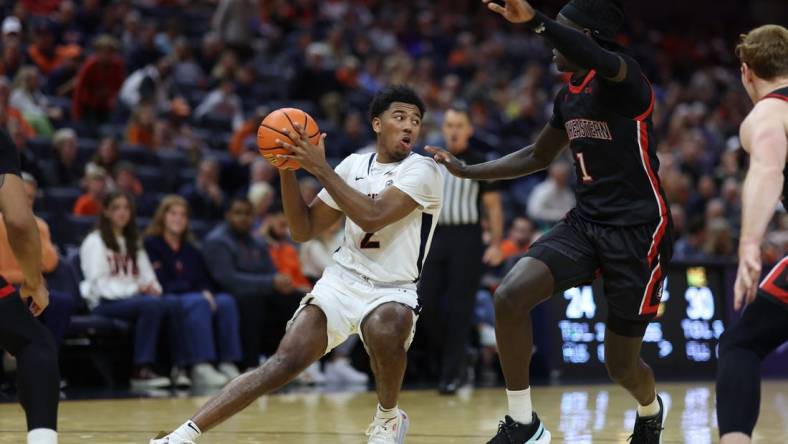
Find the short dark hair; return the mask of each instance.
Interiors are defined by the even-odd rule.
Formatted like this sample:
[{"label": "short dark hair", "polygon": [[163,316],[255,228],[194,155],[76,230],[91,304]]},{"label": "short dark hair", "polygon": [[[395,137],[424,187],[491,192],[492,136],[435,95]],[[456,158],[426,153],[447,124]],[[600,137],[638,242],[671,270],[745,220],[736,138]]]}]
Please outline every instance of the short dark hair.
[{"label": "short dark hair", "polygon": [[415,105],[419,110],[423,117],[425,113],[425,105],[416,92],[411,88],[405,85],[393,85],[384,88],[377,92],[373,98],[369,108],[369,116],[370,121],[379,116],[388,109],[393,102],[400,102]]},{"label": "short dark hair", "polygon": [[237,196],[233,196],[226,207],[226,211],[229,212],[236,203],[240,203],[248,206],[253,209],[253,205],[251,201],[245,196],[239,195],[235,195]]}]

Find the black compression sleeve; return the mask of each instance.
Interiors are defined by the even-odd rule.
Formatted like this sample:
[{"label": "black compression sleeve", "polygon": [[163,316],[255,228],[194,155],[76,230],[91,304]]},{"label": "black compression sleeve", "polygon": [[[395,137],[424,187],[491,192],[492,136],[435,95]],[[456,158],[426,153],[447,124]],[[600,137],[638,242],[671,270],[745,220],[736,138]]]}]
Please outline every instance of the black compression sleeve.
[{"label": "black compression sleeve", "polygon": [[595,69],[602,77],[613,78],[617,76],[621,67],[621,58],[615,53],[604,49],[589,37],[581,32],[556,22],[543,14],[537,11],[533,19],[525,24],[537,33],[549,40],[568,60],[585,69]]}]

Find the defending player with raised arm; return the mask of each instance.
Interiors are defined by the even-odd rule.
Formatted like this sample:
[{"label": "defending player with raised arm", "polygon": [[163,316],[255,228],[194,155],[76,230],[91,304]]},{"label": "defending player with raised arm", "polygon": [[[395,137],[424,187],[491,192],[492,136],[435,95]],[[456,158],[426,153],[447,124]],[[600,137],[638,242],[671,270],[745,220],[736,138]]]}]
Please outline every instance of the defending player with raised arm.
[{"label": "defending player with raised arm", "polygon": [[788,29],[777,25],[764,25],[743,36],[735,51],[741,62],[741,80],[755,106],[739,127],[742,147],[750,154],[750,161],[742,192],[742,223],[739,250],[739,265],[734,289],[736,310],[747,307],[743,316],[725,331],[720,340],[717,382],[717,413],[721,444],[750,443],[753,429],[757,420],[760,402],[760,365],[766,356],[788,339],[788,256],[782,258],[762,281],[761,244],[781,195],[784,208],[788,208],[788,38]]},{"label": "defending player with raised arm", "polygon": [[42,313],[49,303],[49,295],[41,271],[41,247],[38,229],[24,189],[20,174],[17,148],[4,130],[0,130],[0,209],[8,234],[9,243],[24,276],[24,281],[19,291],[0,275],[0,349],[4,349],[17,358],[17,385],[19,400],[26,413],[28,432],[27,442],[34,444],[57,444],[57,414],[59,398],[59,373],[56,347],[50,332],[33,317]]},{"label": "defending player with raised arm", "polygon": [[669,211],[657,174],[659,166],[651,119],[655,96],[639,65],[614,40],[625,18],[620,0],[570,0],[561,10],[556,21],[544,16],[524,0],[506,0],[504,5],[487,0],[481,0],[489,9],[513,23],[521,23],[552,43],[557,70],[572,73],[572,78],[555,96],[552,118],[539,134],[534,144],[497,160],[475,165],[464,165],[446,151],[429,146],[428,151],[454,175],[476,179],[505,179],[523,176],[546,168],[567,145],[571,148],[578,180],[575,190],[577,204],[558,225],[538,240],[502,281],[495,294],[497,344],[506,383],[509,412],[489,443],[548,443],[552,437],[533,410],[530,395],[529,367],[533,340],[530,311],[552,295],[593,280],[600,272],[604,280],[604,293],[609,306],[605,334],[605,362],[610,378],[630,392],[637,402],[637,417],[630,441],[634,443],[656,443],[660,440],[664,414],[651,369],[640,357],[643,336],[660,303],[665,266],[673,255]]},{"label": "defending player with raised arm", "polygon": [[347,216],[343,243],[334,255],[335,264],[327,268],[313,289],[301,302],[276,353],[260,367],[233,380],[175,432],[161,439],[152,440],[152,444],[181,444],[193,441],[201,432],[212,428],[247,406],[260,396],[284,385],[352,334],[358,334],[369,354],[376,383],[378,407],[367,432],[369,444],[400,444],[404,442],[409,422],[407,415],[398,408],[398,399],[407,361],[407,350],[412,340],[419,309],[416,285],[427,254],[440,210],[442,195],[442,177],[437,165],[431,158],[412,153],[411,149],[419,136],[425,106],[412,89],[393,85],[378,92],[370,105],[370,121],[377,138],[376,152],[367,154],[352,154],[332,170],[325,160],[324,133],[318,145],[311,144],[301,128],[287,134],[296,144],[281,144],[293,151],[290,155],[325,186],[309,206],[303,199],[294,172],[280,169],[283,204],[293,238],[301,242],[317,237],[343,216]]}]

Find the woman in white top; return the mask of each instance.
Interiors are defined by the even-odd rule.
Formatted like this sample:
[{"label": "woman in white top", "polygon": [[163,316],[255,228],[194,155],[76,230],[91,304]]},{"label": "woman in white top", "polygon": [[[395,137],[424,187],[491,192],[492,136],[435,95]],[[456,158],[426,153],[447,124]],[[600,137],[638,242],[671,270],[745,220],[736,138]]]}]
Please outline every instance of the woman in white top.
[{"label": "woman in white top", "polygon": [[144,388],[169,386],[169,379],[157,375],[150,367],[155,363],[159,331],[169,310],[165,299],[161,298],[162,290],[146,253],[141,243],[135,220],[133,198],[121,191],[113,191],[104,198],[97,228],[87,236],[80,247],[80,259],[84,278],[79,287],[93,313],[111,318],[117,318],[135,323],[134,352],[134,370],[131,381],[133,387]]}]

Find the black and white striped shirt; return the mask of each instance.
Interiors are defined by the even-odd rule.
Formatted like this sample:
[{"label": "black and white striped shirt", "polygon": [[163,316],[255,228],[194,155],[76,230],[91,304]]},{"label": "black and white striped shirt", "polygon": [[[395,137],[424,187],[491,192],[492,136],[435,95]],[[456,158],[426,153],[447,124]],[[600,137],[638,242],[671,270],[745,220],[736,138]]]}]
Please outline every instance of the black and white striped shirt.
[{"label": "black and white striped shirt", "polygon": [[[447,171],[445,167],[441,165],[441,169],[443,176],[443,204],[437,225],[474,225],[480,223],[482,207],[481,197],[485,192],[497,191],[498,187],[494,184],[486,181],[479,181],[470,179],[458,178]],[[464,161],[468,164],[474,164],[484,162],[484,156],[469,149],[455,157]]]}]

